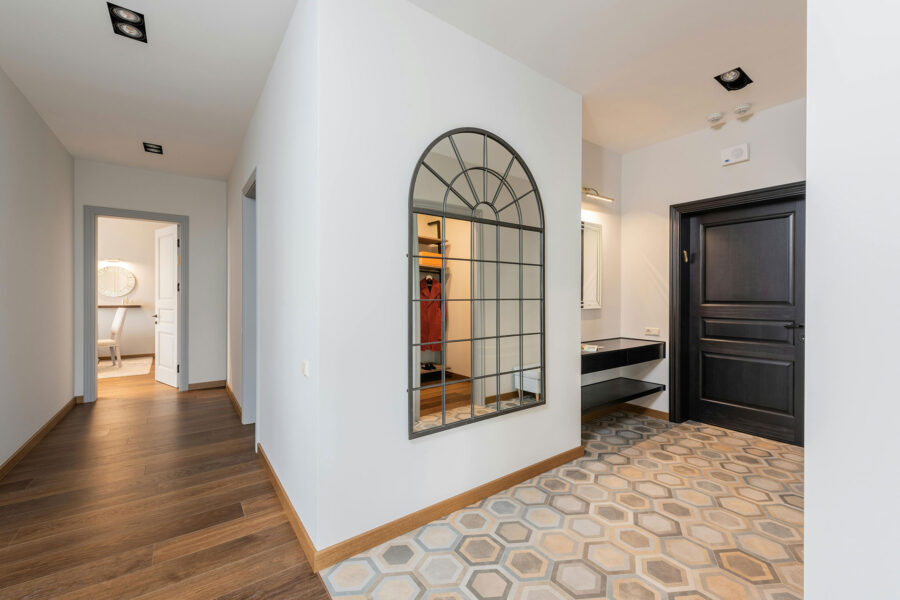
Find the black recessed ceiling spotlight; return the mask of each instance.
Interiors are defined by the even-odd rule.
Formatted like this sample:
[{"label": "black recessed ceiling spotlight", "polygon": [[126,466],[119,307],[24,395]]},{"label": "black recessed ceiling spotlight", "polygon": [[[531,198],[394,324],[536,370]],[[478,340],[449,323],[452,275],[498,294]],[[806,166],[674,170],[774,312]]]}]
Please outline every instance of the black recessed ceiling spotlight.
[{"label": "black recessed ceiling spotlight", "polygon": [[107,2],[110,17],[114,33],[142,42],[147,43],[146,25],[144,15],[129,9]]},{"label": "black recessed ceiling spotlight", "polygon": [[734,91],[742,89],[754,81],[739,67],[737,67],[714,77],[727,91]]},{"label": "black recessed ceiling spotlight", "polygon": [[162,145],[145,142],[143,142],[143,147],[145,152],[162,155],[163,153],[163,149]]}]

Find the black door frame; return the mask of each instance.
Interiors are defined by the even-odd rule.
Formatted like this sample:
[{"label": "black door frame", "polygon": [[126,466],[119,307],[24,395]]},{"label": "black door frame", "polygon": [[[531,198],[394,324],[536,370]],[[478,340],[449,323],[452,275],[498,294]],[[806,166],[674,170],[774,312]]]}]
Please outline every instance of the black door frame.
[{"label": "black door frame", "polygon": [[669,417],[671,422],[684,422],[688,417],[688,399],[686,395],[689,363],[686,359],[688,338],[686,325],[690,306],[689,265],[683,259],[683,241],[689,240],[689,218],[698,214],[724,208],[764,204],[770,202],[805,197],[806,191],[806,181],[793,183],[679,204],[670,206],[670,300]]}]

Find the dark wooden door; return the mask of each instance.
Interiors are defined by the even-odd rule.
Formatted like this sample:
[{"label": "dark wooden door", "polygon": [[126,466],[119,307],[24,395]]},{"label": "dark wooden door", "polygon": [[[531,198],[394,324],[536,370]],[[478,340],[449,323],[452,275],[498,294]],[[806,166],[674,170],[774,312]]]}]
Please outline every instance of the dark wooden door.
[{"label": "dark wooden door", "polygon": [[793,199],[765,204],[722,209],[693,216],[690,223],[690,301],[688,331],[688,390],[689,418],[699,421],[795,444],[803,444],[804,358],[804,200]]}]

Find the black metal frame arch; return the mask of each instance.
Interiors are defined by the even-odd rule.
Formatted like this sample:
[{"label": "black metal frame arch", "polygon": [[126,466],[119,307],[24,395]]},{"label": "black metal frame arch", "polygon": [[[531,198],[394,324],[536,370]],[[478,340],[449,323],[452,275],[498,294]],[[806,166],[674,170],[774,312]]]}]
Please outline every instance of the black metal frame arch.
[{"label": "black metal frame arch", "polygon": [[[414,168],[409,190],[409,240],[408,333],[409,341],[408,398],[409,433],[411,439],[516,411],[546,404],[545,306],[544,302],[545,276],[544,264],[545,248],[543,207],[538,187],[528,165],[517,151],[500,137],[484,129],[466,127],[449,130],[436,138],[423,150]],[[454,342],[471,342],[470,358],[472,367],[469,377],[461,382],[495,379],[497,390],[496,411],[481,415],[475,415],[474,394],[470,394],[471,411],[467,418],[448,423],[446,409],[446,357],[439,384],[415,386],[415,369],[419,368],[415,349],[426,344],[415,340],[414,307],[416,303],[418,244],[414,235],[418,213],[441,218],[443,232],[446,218],[472,222],[471,252],[466,260],[471,263],[497,264],[496,335],[475,336],[475,311],[470,312],[470,330],[467,339],[447,340],[445,312],[448,300],[442,298],[441,346]],[[500,264],[518,265],[519,294],[517,298],[519,309],[517,334],[501,334],[500,321]],[[441,388],[441,424],[424,430],[415,431],[415,394],[420,390]],[[424,168],[444,187],[440,209],[416,206],[415,189]],[[474,259],[476,224],[497,226],[497,260]],[[460,169],[453,177],[445,177],[427,161],[430,154],[443,140],[448,140]],[[476,376],[474,342],[494,339],[496,351],[496,372]],[[481,166],[466,164],[454,137],[462,134],[474,134],[483,138]],[[500,376],[519,374],[522,389],[518,405],[502,408]],[[500,260],[500,227],[519,230],[518,261]],[[501,338],[517,337],[519,342],[518,369],[501,372]],[[488,165],[488,140],[492,140],[509,153],[510,157],[503,173]],[[540,392],[536,400],[525,404],[524,399],[524,374],[535,369],[540,371]],[[539,294],[537,298],[526,299],[523,292],[525,267],[539,267]],[[535,334],[539,335],[539,365],[525,369],[524,338]],[[539,300],[539,329],[526,333],[523,302]],[[526,262],[524,252],[524,231],[537,232],[539,241],[537,262]],[[511,170],[517,161],[526,178],[530,189],[518,195],[509,180]],[[525,224],[521,202],[533,193],[538,225]],[[448,210],[447,203],[452,194],[469,209],[469,215]],[[465,177],[473,201],[468,200],[455,186],[461,177]],[[482,194],[477,192],[470,173],[482,171]],[[501,219],[500,214],[514,205],[516,223]],[[477,214],[481,205],[490,206],[494,218],[485,218]],[[470,268],[471,285],[469,302],[487,299],[474,297],[474,268]],[[489,201],[488,185],[490,176],[499,182]],[[501,208],[496,205],[504,189],[510,197]],[[448,260],[442,246],[441,273],[446,273]]]}]

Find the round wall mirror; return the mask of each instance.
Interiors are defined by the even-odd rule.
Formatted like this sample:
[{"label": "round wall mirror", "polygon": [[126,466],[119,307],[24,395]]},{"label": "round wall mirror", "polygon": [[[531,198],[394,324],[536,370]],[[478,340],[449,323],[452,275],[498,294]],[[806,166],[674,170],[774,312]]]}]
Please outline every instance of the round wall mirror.
[{"label": "round wall mirror", "polygon": [[111,297],[122,297],[132,292],[136,285],[136,279],[134,274],[126,268],[121,266],[105,266],[98,269],[98,286],[99,292],[102,296]]}]

